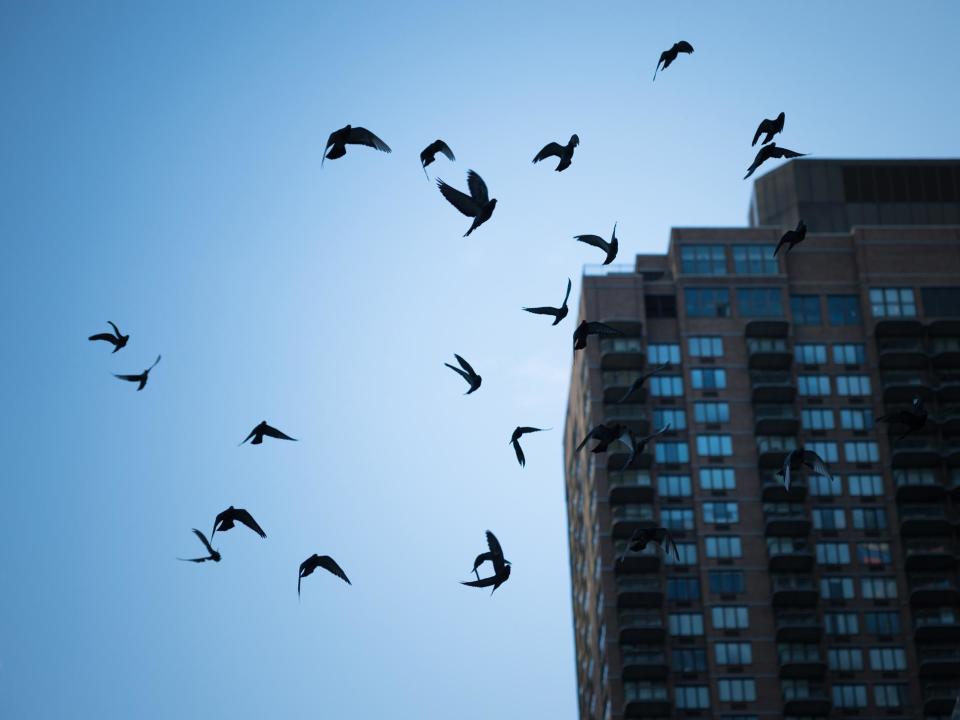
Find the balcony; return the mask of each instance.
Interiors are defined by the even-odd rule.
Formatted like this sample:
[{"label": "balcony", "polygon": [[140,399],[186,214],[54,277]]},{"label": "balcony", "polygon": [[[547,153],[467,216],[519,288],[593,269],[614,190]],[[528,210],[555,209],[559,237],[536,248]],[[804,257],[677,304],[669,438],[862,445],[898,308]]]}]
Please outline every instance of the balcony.
[{"label": "balcony", "polygon": [[878,339],[878,347],[879,365],[881,369],[923,369],[927,367],[928,361],[925,347],[921,339],[916,337],[914,338],[884,338]]},{"label": "balcony", "polygon": [[809,607],[818,605],[819,593],[812,578],[804,576],[774,576],[772,580],[772,604],[776,607]]},{"label": "balcony", "polygon": [[649,417],[646,406],[642,404],[632,403],[618,404],[614,403],[605,404],[603,410],[606,423],[620,423],[624,425],[638,433],[648,434],[650,426]]},{"label": "balcony", "polygon": [[796,397],[797,389],[790,372],[760,371],[751,371],[752,400],[754,404],[765,403],[792,403]]},{"label": "balcony", "polygon": [[954,468],[950,468],[950,477],[947,486],[950,493],[955,503],[960,503],[960,469]]},{"label": "balcony", "polygon": [[905,555],[905,567],[908,573],[919,571],[948,570],[953,570],[957,564],[952,542],[911,541],[906,544]]},{"label": "balcony", "polygon": [[661,565],[661,556],[655,544],[649,544],[643,551],[634,553],[627,553],[627,541],[623,540],[614,543],[618,559],[613,567],[617,576],[635,573],[647,573],[658,572]]},{"label": "balcony", "polygon": [[794,406],[790,404],[777,404],[773,405],[756,405],[754,409],[755,435],[794,435],[799,431],[800,423]]},{"label": "balcony", "polygon": [[621,651],[621,657],[622,675],[625,680],[652,679],[666,678],[670,674],[665,652],[656,650],[632,650],[624,646]]},{"label": "balcony", "polygon": [[748,356],[748,367],[752,370],[780,370],[789,369],[792,363],[793,355],[785,338],[758,338],[748,337],[746,341]]},{"label": "balcony", "polygon": [[[617,403],[623,398],[633,382],[643,374],[637,370],[606,370],[602,372],[603,398],[604,403],[611,404]],[[646,402],[647,396],[646,382],[644,386],[634,391],[629,397],[630,402],[637,404]]]},{"label": "balcony", "polygon": [[791,649],[778,651],[778,656],[780,667],[780,674],[781,679],[796,678],[821,678],[826,674],[827,666],[820,654],[818,646],[811,645],[809,651],[805,652]]},{"label": "balcony", "polygon": [[945,369],[960,369],[960,337],[933,337],[930,353],[934,367]]},{"label": "balcony", "polygon": [[608,484],[611,504],[650,503],[654,497],[654,491],[649,473],[644,471],[631,470],[622,472],[616,472],[608,474]]},{"label": "balcony", "polygon": [[624,712],[624,718],[661,718],[670,717],[672,705],[666,698],[666,689],[664,686],[664,695],[663,699],[658,699],[652,696],[638,699],[629,700],[625,703]]},{"label": "balcony", "polygon": [[934,648],[926,647],[918,649],[918,659],[921,677],[944,677],[952,679],[960,676],[960,649],[952,648]]},{"label": "balcony", "polygon": [[960,593],[954,580],[947,577],[910,579],[910,603],[913,607],[960,606]]},{"label": "balcony", "polygon": [[823,626],[815,613],[809,612],[807,613],[787,613],[777,614],[775,622],[777,642],[817,642],[823,634]]},{"label": "balcony", "polygon": [[886,338],[920,337],[923,333],[923,327],[919,320],[915,319],[904,319],[883,319],[879,320],[875,323],[874,330],[876,336]]},{"label": "balcony", "polygon": [[785,685],[783,688],[784,714],[796,716],[827,716],[830,711],[830,701],[823,686],[817,685],[811,685],[795,688]]},{"label": "balcony", "polygon": [[957,623],[957,615],[953,608],[941,608],[937,610],[914,610],[914,631],[916,643],[942,644],[960,642],[960,627]]},{"label": "balcony", "polygon": [[746,323],[744,333],[746,338],[787,338],[789,329],[789,323],[785,321],[773,320],[752,320]]},{"label": "balcony", "polygon": [[883,399],[886,404],[901,403],[910,403],[914,397],[918,396],[926,400],[931,400],[934,396],[934,390],[932,385],[922,373],[891,373],[881,374],[881,384],[883,388]]},{"label": "balcony", "polygon": [[617,578],[616,584],[617,588],[618,607],[623,608],[646,607],[660,607],[663,603],[662,580],[658,577],[628,576],[622,576]]},{"label": "balcony", "polygon": [[793,543],[792,547],[784,544],[768,546],[769,570],[774,573],[789,572],[811,572],[815,563],[815,557],[811,548],[804,542]]},{"label": "balcony", "polygon": [[936,506],[918,507],[900,506],[900,531],[902,537],[922,537],[951,536],[953,532],[953,527],[944,509]]},{"label": "balcony", "polygon": [[957,700],[960,695],[960,685],[947,685],[932,684],[924,687],[923,691],[924,711],[925,715],[947,715],[951,713]]},{"label": "balcony", "polygon": [[950,376],[944,377],[942,376],[939,383],[935,388],[937,396],[939,402],[944,403],[951,403],[960,400],[960,377],[956,376]]},{"label": "balcony", "polygon": [[948,465],[954,467],[960,465],[960,443],[953,442],[943,446],[943,457],[947,464]]},{"label": "balcony", "polygon": [[791,436],[759,436],[757,440],[758,463],[759,467],[768,469],[781,468],[788,453],[797,448],[796,438]]},{"label": "balcony", "polygon": [[764,478],[761,492],[763,502],[778,503],[790,502],[793,503],[802,503],[807,495],[808,486],[805,478],[799,477],[792,477],[789,492],[784,486],[782,481],[772,475]]},{"label": "balcony", "polygon": [[891,464],[894,468],[915,467],[934,467],[939,465],[941,461],[941,455],[936,445],[929,438],[919,437],[906,437],[901,440],[891,441],[892,450],[891,455]]},{"label": "balcony", "polygon": [[924,468],[920,468],[921,472],[911,472],[911,468],[906,468],[894,472],[894,480],[896,488],[896,502],[940,502],[944,500],[947,489],[940,483],[935,472]]},{"label": "balcony", "polygon": [[663,643],[666,635],[662,618],[659,613],[625,611],[620,613],[619,618],[620,637],[621,643]]},{"label": "balcony", "polygon": [[793,537],[806,536],[810,533],[811,525],[809,514],[806,510],[801,508],[786,510],[776,505],[770,509],[765,505],[764,509],[765,523],[765,533],[766,537],[777,536],[789,536]]},{"label": "balcony", "polygon": [[617,538],[629,538],[635,530],[641,527],[655,527],[653,506],[646,504],[625,504],[612,507],[611,514],[613,520],[612,535]]},{"label": "balcony", "polygon": [[941,404],[938,413],[932,418],[928,418],[928,422],[932,421],[937,423],[942,431],[946,433],[953,434],[960,433],[960,405],[945,404]]},{"label": "balcony", "polygon": [[615,369],[638,369],[645,366],[645,355],[642,337],[614,337],[601,339],[599,344],[602,370]]}]

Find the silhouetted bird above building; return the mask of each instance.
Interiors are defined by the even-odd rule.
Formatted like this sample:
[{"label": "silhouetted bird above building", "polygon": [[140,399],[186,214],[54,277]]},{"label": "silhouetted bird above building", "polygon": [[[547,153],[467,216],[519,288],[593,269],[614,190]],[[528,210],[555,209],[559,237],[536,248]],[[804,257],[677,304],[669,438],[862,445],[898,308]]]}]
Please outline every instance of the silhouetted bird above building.
[{"label": "silhouetted bird above building", "polygon": [[266,534],[248,511],[244,509],[238,509],[231,505],[229,508],[223,511],[216,516],[215,521],[211,535],[211,541],[218,530],[224,532],[235,527],[235,522],[239,522],[252,530],[262,538],[266,538]]},{"label": "silhouetted bird above building", "polygon": [[197,529],[193,529],[194,534],[198,537],[205,547],[208,553],[208,556],[190,559],[178,558],[178,560],[187,561],[197,563],[208,561],[220,562],[221,556],[219,552],[212,547],[210,543],[201,531]]},{"label": "silhouetted bird above building", "polygon": [[365,128],[348,125],[331,133],[326,144],[324,157],[321,162],[323,166],[323,159],[329,159],[333,160],[343,157],[346,153],[346,145],[362,145],[373,148],[386,153],[392,152],[389,146],[373,133]]},{"label": "silhouetted bird above building", "polygon": [[271,426],[264,420],[257,425],[240,444],[244,444],[252,439],[251,445],[262,444],[264,437],[268,437],[291,441],[296,441],[297,439],[291,437]]},{"label": "silhouetted bird above building", "polygon": [[584,349],[587,344],[587,339],[589,335],[625,335],[622,331],[600,322],[588,322],[584,320],[575,330],[573,334],[573,343],[574,351]]},{"label": "silhouetted bird above building", "polygon": [[472,170],[468,170],[468,186],[470,195],[460,192],[440,179],[437,180],[437,185],[444,198],[465,216],[473,218],[473,222],[464,237],[468,236],[491,217],[494,211],[497,201],[496,199],[489,199],[488,189],[481,177]]},{"label": "silhouetted bird above building", "polygon": [[618,400],[616,404],[621,404],[627,400],[632,394],[642,387],[645,381],[652,376],[665,370],[670,368],[670,363],[665,363],[642,374],[633,381],[624,395]]},{"label": "silhouetted bird above building", "polygon": [[[488,530],[486,535],[489,552],[482,553],[475,558],[473,571],[477,577],[477,581],[461,582],[465,585],[479,588],[493,586],[491,594],[510,577],[511,563],[505,560],[501,545],[493,533]],[[478,569],[485,561],[491,561],[495,573],[489,578],[480,579]]]},{"label": "silhouetted bird above building", "polygon": [[455,156],[451,149],[443,140],[437,139],[423,150],[420,154],[420,160],[426,176],[429,181],[429,176],[426,171],[426,167],[435,161],[435,157],[438,152],[443,154],[451,161],[455,161]]},{"label": "silhouetted bird above building", "polygon": [[513,431],[510,442],[513,446],[516,454],[517,459],[521,467],[525,467],[525,456],[519,442],[520,437],[525,434],[536,432],[544,431],[544,429],[524,426],[519,426]]},{"label": "silhouetted bird above building", "polygon": [[465,394],[467,395],[472,393],[480,387],[482,382],[482,377],[476,373],[470,364],[460,356],[455,353],[455,357],[462,368],[462,369],[456,367],[448,363],[444,363],[445,366],[462,376],[465,381],[469,384],[470,388]]},{"label": "silhouetted bird above building", "polygon": [[601,249],[607,254],[603,264],[607,265],[613,262],[617,255],[618,251],[618,240],[616,236],[616,224],[615,222],[610,242],[605,241],[599,236],[590,234],[584,235],[578,235],[573,239]]},{"label": "silhouetted bird above building", "polygon": [[617,439],[626,446],[630,451],[628,458],[621,468],[621,471],[628,469],[633,463],[638,455],[642,454],[651,440],[668,431],[671,427],[669,423],[647,436],[639,437],[629,428]]},{"label": "silhouetted bird above building", "polygon": [[135,382],[139,383],[137,390],[138,391],[142,390],[147,383],[149,372],[160,362],[161,357],[159,354],[154,363],[140,374],[134,374],[124,375],[114,374],[116,378],[131,382]]},{"label": "silhouetted bird above building", "polygon": [[114,334],[106,333],[94,334],[87,339],[93,341],[107,341],[114,345],[113,354],[126,345],[129,339],[129,335],[122,335],[118,328],[112,321],[108,321],[114,330]]},{"label": "silhouetted bird above building", "polygon": [[622,562],[624,556],[630,553],[642,552],[651,543],[657,545],[663,553],[670,554],[671,548],[677,561],[680,559],[678,548],[672,535],[668,530],[662,527],[636,528],[627,543],[626,552],[618,558],[618,565]]},{"label": "silhouetted bird above building", "polygon": [[912,402],[913,410],[901,410],[878,417],[876,422],[884,422],[894,426],[894,424],[907,426],[907,430],[896,439],[897,441],[901,440],[911,433],[919,430],[923,428],[927,420],[928,414],[921,398],[915,397]]},{"label": "silhouetted bird above building", "polygon": [[577,446],[576,451],[580,451],[586,444],[591,439],[597,440],[598,444],[590,451],[593,453],[599,453],[606,452],[610,444],[622,436],[626,431],[626,427],[618,422],[611,425],[600,424],[591,429],[583,440]]},{"label": "silhouetted bird above building", "polygon": [[832,480],[832,475],[826,463],[816,452],[800,447],[789,452],[785,457],[782,468],[776,472],[776,476],[781,477],[786,490],[790,490],[791,472],[804,469],[814,474],[824,476]]},{"label": "silhouetted bird above building", "polygon": [[784,245],[788,245],[784,255],[788,254],[793,247],[804,240],[807,232],[807,227],[801,218],[795,230],[788,230],[781,238],[773,254],[774,258]]},{"label": "silhouetted bird above building", "polygon": [[753,162],[749,168],[744,178],[745,179],[751,176],[757,168],[767,160],[778,158],[792,158],[804,156],[807,154],[801,153],[777,146],[773,141],[768,145],[764,145],[758,152]]},{"label": "silhouetted bird above building", "polygon": [[653,79],[655,81],[656,73],[662,68],[664,70],[670,66],[680,53],[692,54],[695,50],[690,43],[686,41],[679,41],[669,49],[661,53]]},{"label": "silhouetted bird above building", "polygon": [[530,308],[524,306],[523,310],[534,314],[549,315],[553,316],[554,320],[551,326],[554,326],[561,322],[567,315],[569,310],[567,304],[572,287],[572,282],[568,277],[568,282],[565,297],[561,308],[556,308],[547,306]]},{"label": "silhouetted bird above building", "polygon": [[324,569],[346,582],[348,585],[352,585],[346,574],[336,562],[330,556],[313,554],[300,564],[298,578],[298,596],[300,596],[302,579],[310,575],[318,568]]},{"label": "silhouetted bird above building", "polygon": [[751,146],[755,146],[761,135],[765,133],[766,135],[761,144],[764,145],[770,142],[776,134],[783,131],[785,120],[785,113],[781,111],[775,119],[764,119],[757,128],[755,135]]},{"label": "silhouetted bird above building", "polygon": [[555,170],[561,172],[571,165],[574,150],[579,144],[579,138],[577,134],[573,134],[565,146],[555,142],[551,142],[544,146],[534,158],[532,162],[535,164],[550,157],[559,157],[559,162]]}]

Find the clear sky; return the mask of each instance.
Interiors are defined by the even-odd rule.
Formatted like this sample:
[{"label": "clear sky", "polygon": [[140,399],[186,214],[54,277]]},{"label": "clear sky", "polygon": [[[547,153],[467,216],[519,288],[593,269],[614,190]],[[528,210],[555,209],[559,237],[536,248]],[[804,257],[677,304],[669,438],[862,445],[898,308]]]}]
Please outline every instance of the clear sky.
[{"label": "clear sky", "polygon": [[[744,225],[748,205],[752,134],[760,119],[787,112],[781,144],[820,157],[957,156],[957,4],[950,2],[662,3],[62,2],[0,2],[0,293],[3,340],[0,508],[0,712],[3,719],[297,717],[574,720],[576,692],[561,449],[573,316],[556,329],[520,307],[560,303],[569,276],[575,315],[582,263],[600,262],[601,251],[573,242],[575,233],[607,234],[617,220],[622,259],[664,250],[671,225]],[[492,220],[465,240],[468,223],[424,178],[417,153],[438,136],[451,144],[458,162],[439,159],[430,172],[463,189],[467,168],[478,170],[499,202]],[[269,535],[266,541],[241,528],[215,538],[224,562],[195,565],[175,561],[201,550],[190,528],[210,529],[215,514],[231,504],[251,510]],[[490,528],[513,563],[513,576],[495,595],[461,586]],[[361,147],[319,167],[326,135],[347,123],[369,127],[394,148],[390,156]],[[313,552],[335,556],[354,582],[351,588],[323,572],[307,578],[298,604],[295,587],[297,565]],[[542,144],[581,136],[572,168],[561,174],[529,162]],[[301,442],[236,446],[264,418]],[[443,365],[457,351],[485,377],[475,395]],[[524,439],[528,466],[521,471],[507,442],[517,424],[555,428]],[[682,38],[696,47],[650,83],[659,52]],[[132,337],[124,350],[87,342],[109,319]],[[140,371],[163,354],[143,393],[110,375]]]}]

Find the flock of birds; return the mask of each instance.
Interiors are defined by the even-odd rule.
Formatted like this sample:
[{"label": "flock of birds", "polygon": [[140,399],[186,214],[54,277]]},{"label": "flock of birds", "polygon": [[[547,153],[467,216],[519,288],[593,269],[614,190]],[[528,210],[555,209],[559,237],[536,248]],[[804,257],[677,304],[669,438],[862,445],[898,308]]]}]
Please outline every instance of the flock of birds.
[{"label": "flock of birds", "polygon": [[[467,192],[462,192],[438,178],[436,183],[442,197],[472,222],[464,235],[468,236],[492,218],[497,204],[480,175],[471,169],[467,173]],[[493,587],[493,592],[510,577],[510,565],[495,534],[486,531],[488,551],[477,555],[473,568],[476,580],[461,583],[473,587]],[[630,450],[624,469],[628,468],[655,438],[670,429],[668,425],[643,438],[621,425],[600,425],[590,431],[578,450],[591,438],[599,441],[593,452],[604,452],[615,440],[624,443]],[[239,522],[264,539],[267,535],[248,511],[231,506],[216,516],[210,538],[197,528],[192,530],[208,553],[202,557],[177,559],[197,563],[221,561],[221,554],[211,545],[215,532],[227,532]],[[393,152],[388,144],[368,129],[347,125],[329,134],[321,162],[343,158],[349,146],[364,146],[386,153]],[[762,146],[747,172],[747,178],[767,159],[799,157],[801,153],[778,147],[771,140],[784,129],[785,115],[782,111],[775,119],[761,121],[754,137],[753,146],[764,135]],[[554,171],[562,172],[572,166],[575,149],[580,145],[580,137],[573,133],[567,143],[549,142],[533,158],[534,164],[553,158],[559,159]],[[303,578],[321,567],[350,585],[347,575],[331,556],[313,554],[299,565],[298,596]],[[585,349],[589,336],[623,334],[611,326],[583,320],[573,332],[573,351]],[[576,235],[573,239],[604,251],[604,265],[612,263],[617,256],[619,248],[615,224],[609,240],[593,234]],[[804,466],[827,473],[824,462],[808,451],[794,451],[789,455],[782,472],[788,485],[791,470]],[[240,444],[260,445],[265,438],[290,441],[297,440],[262,420]],[[421,167],[428,179],[427,167],[434,163],[439,154],[455,162],[454,152],[444,140],[437,139],[420,152]],[[481,387],[482,379],[466,359],[455,353],[458,366],[448,363],[444,365],[462,377],[469,387],[465,394],[470,395]],[[560,306],[523,307],[525,312],[552,317],[554,327],[566,318],[572,283],[568,277],[564,300]],[[669,543],[673,540],[662,527],[638,532],[630,541],[629,551],[642,550],[648,542]],[[680,41],[661,54],[654,75],[667,69],[682,54],[692,54],[694,49],[688,41]],[[527,461],[519,440],[525,435],[551,429],[518,425],[509,438],[519,464],[523,468]],[[130,336],[122,334],[116,324],[110,321],[113,332],[94,334],[88,340],[112,343],[114,354],[126,346]],[[137,391],[144,390],[151,372],[162,359],[159,354],[153,364],[139,374],[116,374],[117,379],[137,383]],[[786,233],[777,248],[787,244],[787,252],[804,239],[807,228],[801,223],[797,230]],[[652,375],[670,366],[665,365],[645,373],[634,383],[620,402],[625,401]],[[486,561],[492,563],[493,575],[480,579],[479,569]]]}]

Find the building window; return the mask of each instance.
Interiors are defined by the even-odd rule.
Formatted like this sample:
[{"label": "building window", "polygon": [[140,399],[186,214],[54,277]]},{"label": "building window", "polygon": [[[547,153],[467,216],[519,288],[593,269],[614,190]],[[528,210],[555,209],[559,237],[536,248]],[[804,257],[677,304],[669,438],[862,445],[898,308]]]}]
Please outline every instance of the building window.
[{"label": "building window", "polygon": [[840,411],[841,417],[841,428],[849,430],[870,430],[873,426],[873,415],[872,410],[866,409],[843,409]]},{"label": "building window", "polygon": [[655,446],[655,461],[659,463],[679,464],[689,462],[689,450],[687,442],[675,441],[660,441]]},{"label": "building window", "polygon": [[680,348],[678,344],[648,344],[648,358],[650,363],[655,364],[671,363],[678,364],[681,362],[680,353]]},{"label": "building window", "polygon": [[867,475],[850,475],[848,478],[848,485],[850,496],[861,496],[878,497],[884,495],[882,476],[875,474]]},{"label": "building window", "polygon": [[671,430],[682,430],[686,429],[686,422],[685,411],[681,409],[668,409],[656,408],[653,412],[653,424],[655,428],[660,428],[669,425]]},{"label": "building window", "polygon": [[855,295],[832,295],[827,297],[827,302],[829,322],[831,326],[847,326],[860,325],[862,322],[860,308],[859,297]]},{"label": "building window", "polygon": [[889,543],[885,542],[861,542],[857,544],[857,552],[860,563],[869,567],[884,567],[890,565],[892,561],[892,554]]},{"label": "building window", "polygon": [[905,650],[901,647],[878,647],[869,649],[870,666],[872,670],[879,671],[901,671],[906,670]]},{"label": "building window", "polygon": [[716,244],[709,245],[684,245],[680,246],[681,260],[681,273],[686,274],[713,275],[726,275],[726,267],[725,246]]},{"label": "building window", "polygon": [[778,261],[773,255],[776,246],[770,245],[733,245],[734,270],[735,274],[775,274],[779,273]]},{"label": "building window", "polygon": [[840,508],[813,508],[812,515],[814,528],[818,530],[844,530],[846,526],[844,510]]},{"label": "building window", "polygon": [[687,686],[677,686],[675,689],[675,708],[688,710],[699,709],[709,709],[710,705],[708,687],[699,685],[691,685]]},{"label": "building window", "polygon": [[695,417],[695,421],[699,423],[712,423],[716,424],[729,422],[730,417],[729,406],[727,402],[694,402]]},{"label": "building window", "polygon": [[830,430],[834,429],[834,415],[832,410],[828,409],[803,409],[801,412],[802,426],[804,430]]},{"label": "building window", "polygon": [[833,360],[835,364],[852,365],[862,365],[865,361],[865,346],[861,343],[844,343],[842,344],[833,344]]},{"label": "building window", "polygon": [[694,525],[693,510],[689,508],[663,508],[661,511],[661,522],[664,528],[671,530],[694,530]]},{"label": "building window", "polygon": [[960,317],[960,287],[927,287],[921,289],[921,296],[926,317]]},{"label": "building window", "polygon": [[703,518],[705,523],[726,524],[733,524],[737,523],[739,519],[738,512],[738,503],[734,502],[704,502],[702,506]]},{"label": "building window", "polygon": [[666,701],[668,697],[666,686],[662,682],[648,681],[623,682],[625,699],[629,702],[634,701]]},{"label": "building window", "polygon": [[896,578],[892,577],[861,577],[861,594],[864,599],[893,599],[897,597],[897,591]]},{"label": "building window", "polygon": [[672,553],[665,553],[665,564],[669,566],[685,566],[696,565],[698,561],[697,547],[696,543],[692,543],[678,542],[676,545],[678,558]]},{"label": "building window", "polygon": [[859,634],[859,630],[857,614],[852,612],[824,612],[824,623],[826,635],[837,636],[850,636]]},{"label": "building window", "polygon": [[729,665],[742,666],[752,664],[752,650],[750,642],[719,642],[714,645],[715,662],[719,665]]},{"label": "building window", "polygon": [[752,702],[756,700],[755,680],[748,678],[737,678],[735,679],[722,679],[718,680],[718,691],[720,702]]},{"label": "building window", "polygon": [[725,288],[710,288],[698,287],[696,288],[685,288],[684,293],[687,317],[730,317],[729,291]]},{"label": "building window", "polygon": [[878,449],[878,444],[873,441],[850,441],[844,443],[844,458],[847,463],[859,463],[878,462],[879,458]]},{"label": "building window", "polygon": [[903,683],[887,683],[874,685],[874,700],[877,707],[900,708],[909,704],[909,695],[907,685]]},{"label": "building window", "polygon": [[744,317],[780,317],[784,315],[781,292],[779,288],[739,288],[736,290],[739,316]]},{"label": "building window", "polygon": [[826,375],[798,375],[798,392],[800,396],[809,397],[813,396],[824,397],[830,395],[830,378]]},{"label": "building window", "polygon": [[699,579],[694,578],[676,577],[667,577],[667,599],[677,601],[694,601],[700,599],[700,586]]},{"label": "building window", "polygon": [[699,472],[700,485],[702,490],[731,490],[735,489],[735,471],[731,468],[701,468]]},{"label": "building window", "polygon": [[683,397],[683,381],[682,376],[676,375],[656,375],[648,379],[651,397]]},{"label": "building window", "polygon": [[738,594],[744,592],[744,576],[743,571],[737,570],[710,570],[708,573],[710,592],[717,594]]},{"label": "building window", "polygon": [[693,388],[705,390],[722,389],[726,387],[726,375],[724,369],[709,369],[695,369],[691,370],[691,380]]},{"label": "building window", "polygon": [[913,290],[909,288],[870,288],[869,293],[872,315],[877,318],[892,317],[915,317],[917,313]]},{"label": "building window", "polygon": [[738,558],[742,556],[742,551],[741,540],[739,536],[709,536],[705,538],[705,544],[706,554],[708,558]]},{"label": "building window", "polygon": [[869,376],[865,375],[841,375],[836,377],[837,389],[838,395],[843,396],[869,396],[871,393],[871,385]]},{"label": "building window", "polygon": [[722,606],[711,608],[711,612],[712,622],[715,629],[745,629],[749,628],[748,608],[745,606]]},{"label": "building window", "polygon": [[691,357],[723,357],[723,347],[722,338],[718,336],[696,336],[688,338],[688,349]]},{"label": "building window", "polygon": [[676,636],[701,636],[704,634],[703,617],[702,613],[670,613],[668,616],[668,626],[670,634]]},{"label": "building window", "polygon": [[667,497],[688,497],[692,495],[691,483],[691,479],[689,475],[660,475],[658,478],[658,494]]},{"label": "building window", "polygon": [[845,600],[854,598],[854,586],[852,577],[844,576],[836,576],[834,577],[823,577],[820,581],[820,595],[822,599],[837,600]]},{"label": "building window", "polygon": [[864,614],[866,629],[866,633],[882,636],[896,635],[900,633],[901,629],[899,613],[895,611],[877,611],[875,612],[865,612]]},{"label": "building window", "polygon": [[839,461],[838,446],[836,442],[828,441],[814,441],[807,443],[806,448],[816,453],[827,463],[835,462]]},{"label": "building window", "polygon": [[829,670],[850,672],[863,670],[863,656],[861,648],[829,648],[827,652]]},{"label": "building window", "polygon": [[684,673],[691,673],[704,672],[707,670],[706,655],[705,649],[701,648],[676,648],[671,651],[671,668],[673,672]]},{"label": "building window", "polygon": [[676,299],[674,295],[644,295],[645,313],[647,318],[677,318]]},{"label": "building window", "polygon": [[862,684],[835,684],[832,688],[832,700],[834,708],[863,708],[867,706],[867,697],[866,686]]},{"label": "building window", "polygon": [[825,364],[827,360],[826,347],[824,344],[797,344],[795,347],[795,361],[799,363],[810,365],[816,365]]},{"label": "building window", "polygon": [[853,508],[852,513],[854,528],[860,530],[879,530],[886,529],[887,525],[885,511],[881,508]]},{"label": "building window", "polygon": [[827,565],[845,565],[850,563],[850,553],[848,544],[841,542],[818,542],[816,546],[816,558],[818,564]]},{"label": "building window", "polygon": [[730,435],[698,435],[696,439],[697,443],[697,451],[700,456],[732,456],[732,441]]},{"label": "building window", "polygon": [[817,326],[821,325],[820,297],[816,295],[791,295],[791,312],[793,321],[796,325]]},{"label": "building window", "polygon": [[842,488],[840,483],[831,478],[819,475],[808,475],[807,482],[808,480],[810,494],[813,496],[829,496],[833,497],[842,495]]}]

